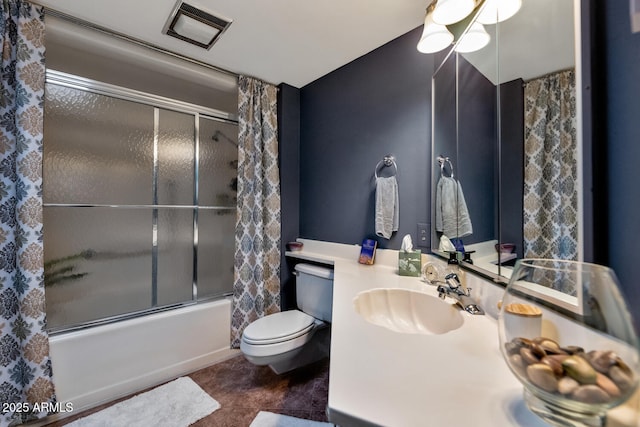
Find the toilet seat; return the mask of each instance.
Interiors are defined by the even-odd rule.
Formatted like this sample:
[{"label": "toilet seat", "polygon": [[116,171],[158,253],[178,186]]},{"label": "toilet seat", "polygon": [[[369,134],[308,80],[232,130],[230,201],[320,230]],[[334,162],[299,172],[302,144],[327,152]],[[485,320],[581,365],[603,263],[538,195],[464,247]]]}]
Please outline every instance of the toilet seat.
[{"label": "toilet seat", "polygon": [[246,327],[241,338],[245,343],[255,345],[265,345],[281,343],[292,340],[308,333],[313,328],[316,323],[316,319],[298,310],[291,310],[272,314],[256,320]]},{"label": "toilet seat", "polygon": [[308,341],[309,343],[316,330],[325,323],[298,310],[291,310],[283,312],[272,314],[256,320],[246,327],[242,335],[240,348],[247,359],[258,365],[270,364],[283,358],[299,352]]}]

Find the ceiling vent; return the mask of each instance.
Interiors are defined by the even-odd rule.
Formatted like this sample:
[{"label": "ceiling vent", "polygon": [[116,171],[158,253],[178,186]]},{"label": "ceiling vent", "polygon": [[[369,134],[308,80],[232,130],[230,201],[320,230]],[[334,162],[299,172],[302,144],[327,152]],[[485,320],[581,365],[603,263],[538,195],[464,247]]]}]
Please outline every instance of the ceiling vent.
[{"label": "ceiling vent", "polygon": [[230,25],[232,20],[211,14],[179,0],[163,29],[163,33],[203,48],[209,50],[222,34]]}]

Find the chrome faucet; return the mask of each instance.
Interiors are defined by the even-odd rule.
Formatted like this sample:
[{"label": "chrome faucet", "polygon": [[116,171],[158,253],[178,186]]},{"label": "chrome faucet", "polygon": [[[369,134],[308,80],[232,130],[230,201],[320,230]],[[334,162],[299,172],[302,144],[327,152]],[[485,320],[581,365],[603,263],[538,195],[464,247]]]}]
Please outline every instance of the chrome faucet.
[{"label": "chrome faucet", "polygon": [[467,312],[474,315],[482,315],[486,313],[474,302],[470,295],[471,288],[467,288],[461,283],[460,279],[456,273],[450,273],[445,276],[445,285],[439,284],[437,288],[439,298],[444,300],[446,296],[450,296]]}]

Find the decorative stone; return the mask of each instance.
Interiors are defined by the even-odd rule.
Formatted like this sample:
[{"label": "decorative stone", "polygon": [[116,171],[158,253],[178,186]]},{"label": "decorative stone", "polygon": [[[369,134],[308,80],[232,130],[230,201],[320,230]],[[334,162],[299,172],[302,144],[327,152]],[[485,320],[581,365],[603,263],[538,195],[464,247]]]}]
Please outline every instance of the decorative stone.
[{"label": "decorative stone", "polygon": [[611,397],[602,389],[596,385],[583,385],[574,390],[571,396],[574,400],[586,403],[595,404],[605,403],[611,400]]},{"label": "decorative stone", "polygon": [[547,357],[555,360],[561,363],[569,357],[570,356],[566,354],[558,355],[552,354],[554,355],[549,355],[545,357]]},{"label": "decorative stone", "polygon": [[541,345],[535,343],[531,343],[529,347],[533,354],[539,359],[541,359],[546,356],[546,352],[545,351]]},{"label": "decorative stone", "polygon": [[592,366],[600,373],[607,374],[612,366],[615,365],[618,358],[616,354],[612,351],[593,351],[588,353],[589,359],[588,359]]},{"label": "decorative stone", "polygon": [[566,376],[561,378],[558,382],[558,390],[561,394],[566,395],[573,393],[580,385],[576,380],[570,377]]},{"label": "decorative stone", "polygon": [[610,378],[603,374],[598,372],[597,375],[597,379],[596,384],[606,392],[612,397],[620,397],[621,393],[620,389]]},{"label": "decorative stone", "polygon": [[552,368],[545,364],[541,363],[535,363],[527,367],[527,375],[532,384],[548,392],[556,392],[558,387],[558,382],[552,369]]},{"label": "decorative stone", "polygon": [[616,357],[616,365],[620,367],[623,371],[624,372],[631,377],[633,377],[633,374],[630,367],[619,357]]},{"label": "decorative stone", "polygon": [[543,344],[540,344],[540,345],[547,355],[569,355],[567,352],[558,347],[549,347]]},{"label": "decorative stone", "polygon": [[546,356],[541,359],[541,363],[543,363],[551,367],[555,375],[559,377],[563,375],[563,370],[562,363],[559,361],[548,356]]},{"label": "decorative stone", "polygon": [[534,354],[532,350],[526,347],[524,347],[520,349],[520,354],[523,360],[527,365],[531,365],[532,364],[537,363],[540,361],[538,357]]},{"label": "decorative stone", "polygon": [[596,384],[596,371],[586,360],[578,356],[574,355],[566,358],[562,363],[565,372],[570,376],[582,384]]},{"label": "decorative stone", "polygon": [[527,347],[531,345],[532,341],[532,340],[522,337],[517,337],[512,340],[512,342],[515,344],[520,346],[521,347]]},{"label": "decorative stone", "polygon": [[557,342],[551,339],[543,337],[539,337],[534,339],[534,343],[538,344],[545,352],[547,354],[563,354],[567,353],[562,350]]},{"label": "decorative stone", "polygon": [[584,353],[584,349],[582,347],[576,346],[567,346],[565,347],[561,347],[561,351],[562,350],[571,355],[577,354],[580,353]]},{"label": "decorative stone", "polygon": [[511,341],[505,344],[505,349],[506,351],[509,355],[518,354],[520,350],[521,346]]},{"label": "decorative stone", "polygon": [[521,355],[519,354],[513,354],[509,356],[509,363],[513,368],[519,375],[524,377],[526,374],[525,370],[526,366],[526,364],[523,360]]},{"label": "decorative stone", "polygon": [[550,344],[551,346],[555,345],[555,347],[559,347],[558,343],[553,340],[550,338],[540,336],[530,340],[533,342],[537,344],[551,343]]},{"label": "decorative stone", "polygon": [[585,353],[588,359],[594,359],[598,358],[603,354],[606,352],[602,350],[592,350],[586,353]]},{"label": "decorative stone", "polygon": [[523,381],[527,380],[533,385],[549,393],[556,393],[570,399],[589,404],[597,404],[610,403],[632,389],[636,380],[635,373],[614,351],[605,349],[586,351],[580,346],[561,346],[554,340],[543,337],[530,338],[518,337],[505,344],[509,366]]},{"label": "decorative stone", "polygon": [[609,376],[613,382],[617,385],[622,392],[629,390],[633,385],[633,377],[622,368],[617,365],[611,367],[609,371]]},{"label": "decorative stone", "polygon": [[505,344],[505,348],[509,354],[519,353],[521,348],[526,347],[527,347],[531,344],[531,340],[521,337],[517,337]]}]

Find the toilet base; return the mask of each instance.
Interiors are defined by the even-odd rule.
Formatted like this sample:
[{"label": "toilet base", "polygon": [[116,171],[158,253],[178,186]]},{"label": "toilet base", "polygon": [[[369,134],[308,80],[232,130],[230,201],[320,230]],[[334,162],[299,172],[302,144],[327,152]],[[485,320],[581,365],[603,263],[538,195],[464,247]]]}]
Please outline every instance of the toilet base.
[{"label": "toilet base", "polygon": [[330,356],[330,342],[331,328],[327,326],[317,330],[314,334],[311,340],[301,347],[298,353],[288,357],[284,357],[279,361],[268,365],[276,374],[280,375],[293,370],[310,364]]},{"label": "toilet base", "polygon": [[266,357],[262,356],[258,357],[248,355],[243,352],[243,356],[252,364],[260,366],[268,365],[275,373],[279,375],[320,360],[329,356],[330,352],[330,340],[331,330],[330,326],[325,324],[316,329],[310,339],[305,344],[300,347],[284,353]]}]

